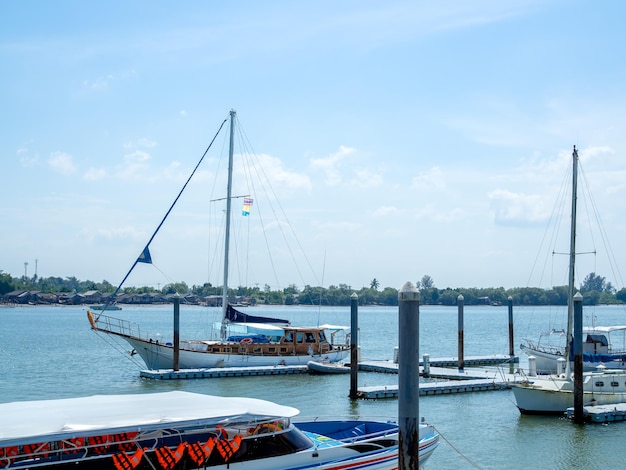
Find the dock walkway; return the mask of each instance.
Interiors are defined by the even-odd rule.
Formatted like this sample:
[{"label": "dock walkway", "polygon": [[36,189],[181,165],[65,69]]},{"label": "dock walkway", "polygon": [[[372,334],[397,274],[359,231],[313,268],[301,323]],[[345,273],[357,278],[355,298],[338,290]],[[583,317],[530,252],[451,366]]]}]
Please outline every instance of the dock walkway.
[{"label": "dock walkway", "polygon": [[[508,389],[513,382],[521,380],[520,376],[505,372],[501,369],[496,369],[492,366],[510,363],[512,368],[519,358],[506,355],[496,355],[494,356],[483,356],[469,357],[464,361],[466,368],[460,372],[457,368],[457,359],[452,357],[429,359],[429,372],[426,376],[432,379],[442,379],[434,382],[420,382],[419,387],[419,395],[437,395]],[[300,374],[309,372],[307,365],[291,366],[231,367],[196,369],[183,369],[176,371],[172,369],[150,370],[140,370],[140,377],[163,380],[176,380],[218,378]],[[398,398],[398,385],[359,387],[358,396],[365,399]],[[398,364],[390,360],[364,361],[359,363],[358,371],[393,374],[398,374]],[[420,376],[424,376],[423,362],[420,360]],[[491,368],[478,368],[484,365]]]},{"label": "dock walkway", "polygon": [[[626,403],[618,403],[616,404],[606,405],[584,406],[583,411],[584,421],[592,423],[606,423],[626,420]],[[568,418],[573,418],[574,412],[574,408],[572,407],[567,409],[566,414]]]}]

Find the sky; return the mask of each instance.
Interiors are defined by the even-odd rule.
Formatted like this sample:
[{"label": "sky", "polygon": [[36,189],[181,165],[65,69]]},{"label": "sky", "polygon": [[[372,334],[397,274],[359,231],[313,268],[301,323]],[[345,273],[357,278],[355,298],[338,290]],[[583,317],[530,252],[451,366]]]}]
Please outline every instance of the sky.
[{"label": "sky", "polygon": [[[620,269],[626,259],[626,119],[625,2],[619,1],[551,0],[355,1],[120,1],[100,2],[31,0],[0,2],[0,47],[1,75],[0,270],[13,276],[67,277],[118,284],[134,262],[231,109],[266,169],[313,274],[298,271],[286,259],[287,248],[272,263],[261,263],[241,282],[272,287],[345,284],[359,290],[376,279],[381,287],[399,288],[428,274],[437,287],[544,287],[567,284],[562,255],[541,261],[550,219],[571,163],[572,147],[577,146],[583,173],[602,224],[602,236],[578,239],[577,252],[597,251],[597,256],[581,255],[580,278],[593,271],[622,288]],[[200,168],[199,181],[181,201],[181,211],[166,223],[150,248],[155,266],[140,266],[128,280],[129,285],[162,287],[167,282],[222,285],[210,275],[203,184],[211,181],[224,146],[221,137]],[[579,225],[596,218],[580,208]],[[568,238],[550,251],[568,251]],[[612,262],[599,254],[610,251]]]}]

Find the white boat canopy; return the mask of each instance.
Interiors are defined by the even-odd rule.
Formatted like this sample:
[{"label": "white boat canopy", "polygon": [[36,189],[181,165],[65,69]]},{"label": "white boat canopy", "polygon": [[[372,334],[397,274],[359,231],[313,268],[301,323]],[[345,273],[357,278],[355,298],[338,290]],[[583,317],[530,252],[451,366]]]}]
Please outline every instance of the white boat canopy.
[{"label": "white boat canopy", "polygon": [[0,447],[28,441],[37,442],[44,438],[50,440],[59,437],[74,435],[79,432],[83,435],[93,435],[112,430],[116,432],[143,431],[162,428],[164,424],[179,425],[213,425],[284,418],[290,418],[298,414],[300,410],[259,399],[215,396],[179,391],[149,394],[99,395],[85,397],[35,401],[25,401],[0,404]]}]

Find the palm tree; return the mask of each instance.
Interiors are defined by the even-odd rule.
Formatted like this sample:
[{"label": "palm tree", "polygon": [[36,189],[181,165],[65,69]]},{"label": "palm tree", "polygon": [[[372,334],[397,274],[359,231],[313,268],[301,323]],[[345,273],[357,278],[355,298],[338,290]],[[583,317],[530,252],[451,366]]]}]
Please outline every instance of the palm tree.
[{"label": "palm tree", "polygon": [[379,281],[375,278],[371,281],[370,286],[370,288],[377,290],[379,287]]}]

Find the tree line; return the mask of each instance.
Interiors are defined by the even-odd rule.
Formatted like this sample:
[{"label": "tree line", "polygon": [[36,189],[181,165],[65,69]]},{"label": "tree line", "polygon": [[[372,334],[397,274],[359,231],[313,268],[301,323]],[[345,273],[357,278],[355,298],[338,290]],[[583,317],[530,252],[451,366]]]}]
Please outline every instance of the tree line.
[{"label": "tree line", "polygon": [[[378,280],[374,277],[368,287],[356,289],[346,284],[333,285],[326,287],[305,285],[302,289],[293,284],[281,289],[273,289],[267,284],[263,287],[240,287],[229,289],[229,297],[243,299],[252,304],[285,305],[314,305],[345,306],[350,305],[352,293],[357,293],[359,305],[398,306],[398,289],[390,287],[381,288]],[[437,288],[431,276],[425,275],[414,283],[420,291],[420,304],[457,306],[459,294],[463,296],[465,305],[499,305],[506,304],[511,296],[515,305],[567,305],[568,286],[556,286],[549,289],[530,287],[523,287],[506,289],[502,287],[492,288]],[[111,294],[116,290],[114,286],[104,279],[102,282],[82,281],[74,277],[25,277],[15,278],[0,270],[0,296],[19,290],[49,293],[82,293],[96,290],[103,294]],[[618,290],[603,277],[591,272],[584,279],[579,289],[586,305],[626,303],[626,287]],[[222,287],[206,283],[189,287],[185,282],[169,283],[160,289],[147,286],[141,287],[124,287],[120,293],[129,294],[148,294],[153,293],[186,295],[192,294],[202,297],[222,295]]]}]

